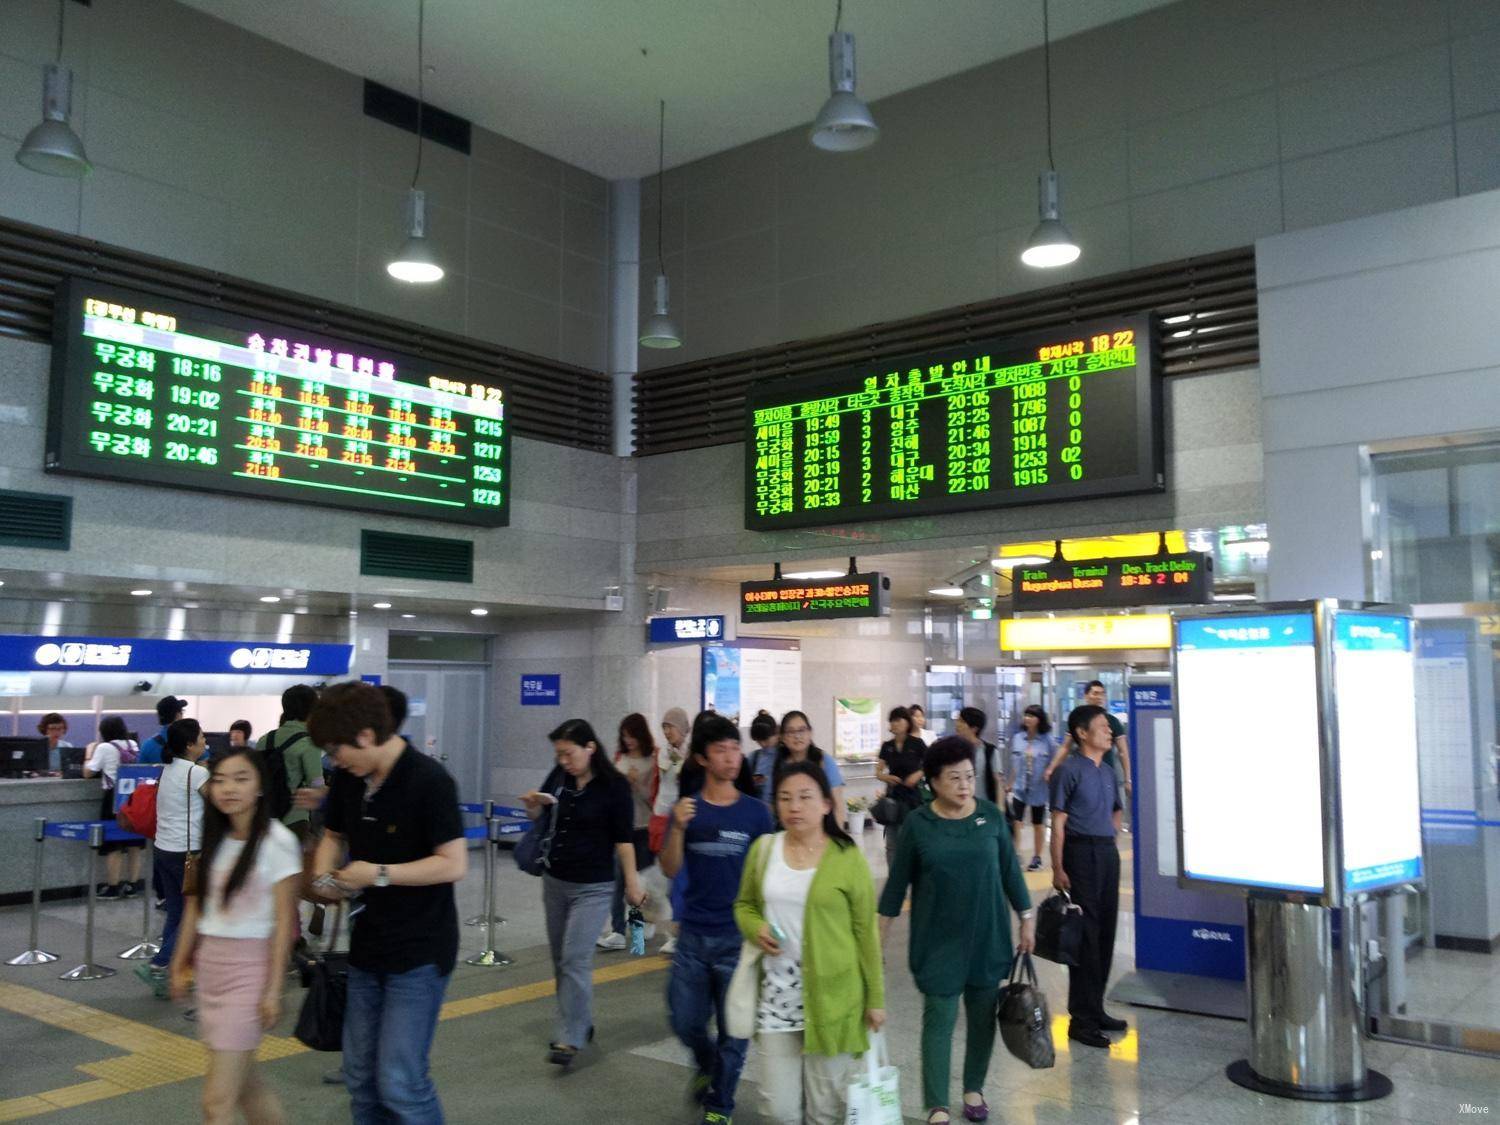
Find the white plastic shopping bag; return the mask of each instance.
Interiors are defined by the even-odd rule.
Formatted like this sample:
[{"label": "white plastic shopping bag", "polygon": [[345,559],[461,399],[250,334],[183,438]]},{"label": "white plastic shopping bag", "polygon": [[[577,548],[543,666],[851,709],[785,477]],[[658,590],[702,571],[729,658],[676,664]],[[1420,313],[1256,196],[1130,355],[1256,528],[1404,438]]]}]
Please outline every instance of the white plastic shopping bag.
[{"label": "white plastic shopping bag", "polygon": [[875,1032],[870,1037],[870,1046],[863,1056],[865,1072],[849,1085],[846,1125],[902,1125],[902,1116],[898,1069],[891,1065],[883,1032]]}]

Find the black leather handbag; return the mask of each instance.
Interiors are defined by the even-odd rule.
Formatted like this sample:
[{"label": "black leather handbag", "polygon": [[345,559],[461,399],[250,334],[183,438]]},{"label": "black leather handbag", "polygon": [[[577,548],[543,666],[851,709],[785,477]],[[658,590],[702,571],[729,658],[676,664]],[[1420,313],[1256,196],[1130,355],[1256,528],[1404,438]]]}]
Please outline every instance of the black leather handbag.
[{"label": "black leather handbag", "polygon": [[[312,1050],[330,1052],[342,1050],[342,1035],[347,999],[348,953],[326,951],[311,957],[297,959],[303,986],[307,991],[294,1031],[294,1037]],[[334,924],[329,946],[336,945],[348,906],[341,902],[334,907]]]},{"label": "black leather handbag", "polygon": [[1018,953],[1013,960],[1008,981],[1001,989],[997,1010],[997,1020],[1001,1037],[1010,1053],[1034,1069],[1051,1068],[1055,1063],[1055,1049],[1047,1000],[1038,983],[1034,965],[1029,954]]},{"label": "black leather handbag", "polygon": [[1064,965],[1075,966],[1080,962],[1084,936],[1084,920],[1082,908],[1073,903],[1066,892],[1058,892],[1047,898],[1038,909],[1036,933],[1036,956]]}]

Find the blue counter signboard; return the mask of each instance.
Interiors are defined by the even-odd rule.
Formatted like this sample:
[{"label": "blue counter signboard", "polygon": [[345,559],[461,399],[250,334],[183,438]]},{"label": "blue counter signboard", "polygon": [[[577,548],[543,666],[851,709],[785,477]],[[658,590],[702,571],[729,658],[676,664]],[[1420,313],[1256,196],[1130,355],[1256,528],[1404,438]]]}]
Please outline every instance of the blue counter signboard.
[{"label": "blue counter signboard", "polygon": [[290,644],[261,642],[176,640],[70,636],[0,635],[0,670],[28,672],[131,672],[217,674],[308,674],[334,676],[347,674],[352,657],[352,646],[335,644]]},{"label": "blue counter signboard", "polygon": [[560,706],[560,674],[522,674],[521,681],[520,706]]},{"label": "blue counter signboard", "polygon": [[725,632],[725,618],[721,616],[691,616],[687,617],[658,617],[649,620],[649,643],[713,642],[723,640]]}]

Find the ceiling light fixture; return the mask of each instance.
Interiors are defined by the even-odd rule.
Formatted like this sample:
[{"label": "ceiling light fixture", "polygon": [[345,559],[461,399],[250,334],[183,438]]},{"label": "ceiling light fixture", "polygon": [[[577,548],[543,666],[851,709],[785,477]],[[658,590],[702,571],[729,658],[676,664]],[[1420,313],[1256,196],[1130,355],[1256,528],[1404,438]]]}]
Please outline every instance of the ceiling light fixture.
[{"label": "ceiling light fixture", "polygon": [[1038,187],[1040,220],[1021,256],[1023,263],[1034,268],[1053,268],[1070,264],[1079,258],[1081,251],[1060,218],[1059,183],[1053,152],[1050,53],[1050,27],[1049,0],[1043,0],[1046,130],[1048,167],[1039,177]]},{"label": "ceiling light fixture", "polygon": [[1227,593],[1223,594],[1214,594],[1212,599],[1216,602],[1252,602],[1257,600],[1257,595],[1253,593]]},{"label": "ceiling light fixture", "polygon": [[274,595],[267,595],[259,597],[259,602],[267,604],[277,604],[282,600],[281,597]]},{"label": "ceiling light fixture", "polygon": [[392,608],[392,603],[386,602],[376,602],[372,604],[374,609],[383,610],[388,610]]},{"label": "ceiling light fixture", "polygon": [[867,105],[855,95],[856,75],[855,42],[853,34],[841,30],[843,0],[837,0],[836,15],[833,32],[828,36],[830,96],[819,111],[810,131],[810,140],[814,147],[827,152],[850,152],[867,148],[879,138],[879,129]]},{"label": "ceiling light fixture", "polygon": [[140,597],[149,596],[154,592],[149,589],[141,588],[131,590],[130,593],[133,596]]},{"label": "ceiling light fixture", "polygon": [[964,596],[965,590],[960,586],[942,586],[929,589],[928,593],[933,596],[953,598]]},{"label": "ceiling light fixture", "polygon": [[415,619],[416,614],[410,613],[404,613],[400,615],[402,619]]},{"label": "ceiling light fixture", "polygon": [[59,0],[58,33],[55,61],[43,65],[43,120],[28,133],[16,153],[16,161],[30,170],[47,175],[76,178],[86,175],[92,169],[82,142],[69,123],[71,103],[72,71],[62,65],[66,0]]},{"label": "ceiling light fixture", "polygon": [[664,133],[665,103],[663,99],[660,103],[659,130],[659,168],[656,188],[658,199],[658,219],[657,230],[659,271],[654,284],[654,311],[642,325],[638,342],[643,346],[656,349],[673,349],[682,345],[682,333],[670,316],[670,289],[664,263],[663,241],[664,209]]},{"label": "ceiling light fixture", "polygon": [[998,570],[1009,570],[1017,566],[1037,566],[1044,565],[1052,561],[1049,557],[1037,555],[1019,555],[1006,557],[998,557],[991,560],[993,567]]},{"label": "ceiling light fixture", "polygon": [[470,610],[471,615],[478,617],[483,617],[489,615],[489,610],[485,608],[475,607]]},{"label": "ceiling light fixture", "polygon": [[386,266],[388,274],[396,280],[412,283],[432,283],[443,279],[444,271],[427,239],[426,193],[417,187],[422,163],[425,96],[424,73],[425,0],[418,0],[418,36],[417,155],[414,172],[406,203],[406,241],[400,251]]},{"label": "ceiling light fixture", "polygon": [[830,569],[828,570],[815,570],[787,573],[781,576],[786,579],[799,580],[817,580],[844,577],[847,571]]}]

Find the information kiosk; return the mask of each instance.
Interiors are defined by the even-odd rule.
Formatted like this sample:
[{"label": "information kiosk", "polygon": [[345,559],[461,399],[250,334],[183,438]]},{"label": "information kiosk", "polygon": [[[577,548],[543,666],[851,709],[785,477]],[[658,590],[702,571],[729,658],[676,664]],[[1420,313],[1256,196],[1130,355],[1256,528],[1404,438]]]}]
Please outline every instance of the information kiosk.
[{"label": "information kiosk", "polygon": [[1390,1093],[1390,1080],[1364,1066],[1357,906],[1369,895],[1422,879],[1412,619],[1405,610],[1322,600],[1273,606],[1247,613],[1184,614],[1174,622],[1173,667],[1177,709],[1176,764],[1179,877],[1184,886],[1227,888],[1247,894],[1250,1057],[1230,1065],[1227,1075],[1240,1085],[1279,1096],[1330,1101],[1368,1100]]}]

